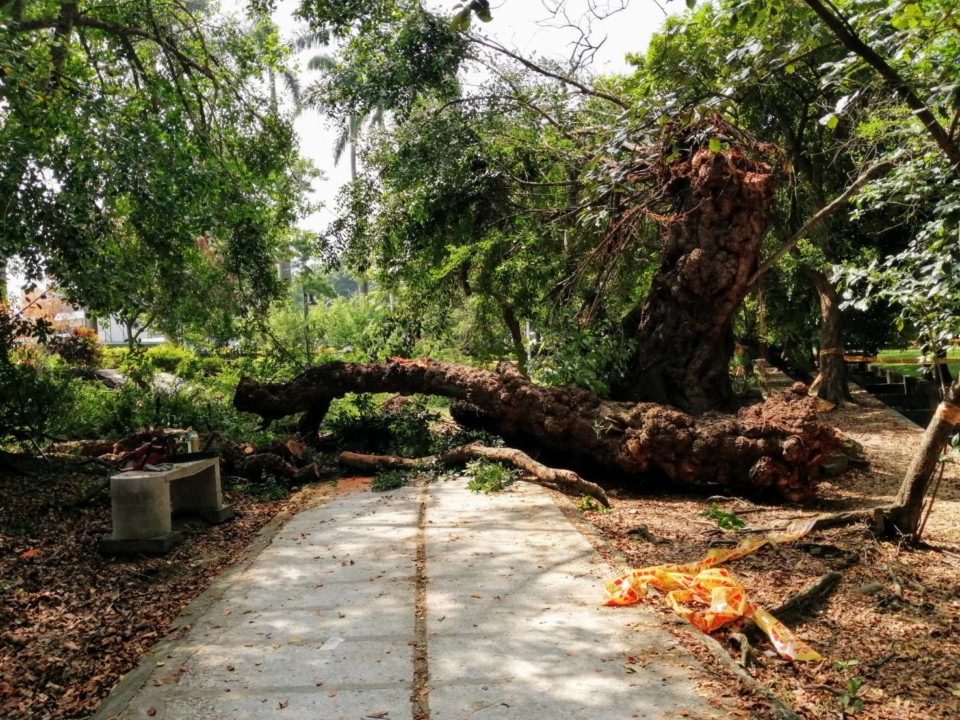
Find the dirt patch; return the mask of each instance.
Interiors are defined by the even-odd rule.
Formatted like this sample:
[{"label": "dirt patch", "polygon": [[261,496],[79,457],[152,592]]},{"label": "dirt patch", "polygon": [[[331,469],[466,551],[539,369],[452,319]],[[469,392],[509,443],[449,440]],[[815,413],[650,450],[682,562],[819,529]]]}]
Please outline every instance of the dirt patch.
[{"label": "dirt patch", "polygon": [[136,666],[140,656],[161,638],[184,606],[202,592],[219,573],[244,558],[244,551],[258,531],[278,514],[294,512],[335,494],[365,488],[370,479],[354,478],[341,481],[335,489],[329,485],[303,489],[282,500],[263,500],[225,488],[226,501],[234,504],[237,519],[212,527],[200,521],[183,524],[185,543],[160,557],[109,558],[98,553],[97,541],[111,532],[109,493],[96,488],[103,485],[104,475],[49,468],[39,461],[27,469],[36,477],[2,477],[0,485],[0,718],[21,719],[86,717],[93,713],[121,676]]},{"label": "dirt patch", "polygon": [[[861,717],[888,720],[960,717],[960,496],[957,467],[949,465],[924,537],[937,550],[913,550],[897,543],[878,540],[866,526],[818,531],[797,544],[769,548],[731,563],[728,568],[743,584],[753,601],[771,610],[833,570],[843,574],[839,589],[827,601],[791,623],[795,630],[826,658],[819,663],[789,663],[776,656],[764,636],[747,633],[759,656],[748,673],[807,718]],[[891,502],[922,432],[885,408],[880,402],[859,390],[855,404],[822,416],[823,420],[863,445],[870,465],[820,483],[818,499],[799,506],[760,505],[736,498],[712,498],[721,511],[732,513],[753,528],[772,528],[781,520],[824,512],[869,507]],[[717,522],[701,515],[711,505],[707,497],[617,498],[612,513],[585,513],[617,552],[610,554],[633,567],[696,561],[712,547],[733,544],[743,534],[718,528]],[[673,614],[655,598],[647,599],[667,625],[709,663],[694,641],[694,629],[676,623]],[[739,648],[729,637],[738,628],[724,628],[713,635],[739,659]],[[602,611],[631,612],[628,608]]]}]

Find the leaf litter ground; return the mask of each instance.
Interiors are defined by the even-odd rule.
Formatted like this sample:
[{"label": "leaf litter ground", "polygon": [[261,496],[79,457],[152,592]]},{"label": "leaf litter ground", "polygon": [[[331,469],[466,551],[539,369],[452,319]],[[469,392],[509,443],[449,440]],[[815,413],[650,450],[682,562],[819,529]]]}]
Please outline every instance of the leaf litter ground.
[{"label": "leaf litter ground", "polygon": [[[813,532],[797,544],[768,547],[727,567],[743,583],[752,601],[771,610],[833,570],[843,573],[838,591],[791,626],[825,658],[818,663],[789,663],[772,654],[768,640],[758,633],[747,634],[759,657],[748,673],[794,709],[800,717],[814,719],[843,717],[926,720],[960,716],[960,471],[949,465],[923,539],[936,549],[917,549],[877,539],[864,525]],[[842,476],[821,482],[818,501],[801,506],[759,505],[736,498],[716,498],[720,510],[733,513],[753,528],[771,528],[782,520],[887,504],[893,499],[920,436],[869,395],[858,391],[855,405],[823,415],[823,419],[863,445],[870,466],[848,470]],[[744,534],[719,529],[716,522],[700,515],[710,505],[705,497],[617,497],[612,513],[584,513],[616,551],[612,562],[637,567],[698,561],[712,547],[734,544]],[[707,664],[714,662],[695,639],[696,630],[675,621],[673,613],[652,596],[643,601],[663,617],[665,623]],[[739,660],[739,646],[730,637],[737,627],[722,629],[713,635]],[[756,713],[755,698],[744,695],[744,707]]]},{"label": "leaf litter ground", "polygon": [[[90,491],[103,484],[104,475],[53,468],[37,460],[27,468],[35,477],[0,476],[0,716],[6,720],[86,717],[93,713],[121,676],[135,667],[142,655],[165,634],[172,620],[225,569],[243,558],[243,552],[259,530],[279,513],[296,511],[329,490],[309,487],[282,500],[264,500],[225,488],[226,500],[234,504],[237,519],[211,527],[200,521],[184,526],[185,542],[164,556],[120,558],[103,557],[97,549],[97,541],[111,532],[109,493]],[[76,503],[76,499],[92,494],[90,501]]]}]

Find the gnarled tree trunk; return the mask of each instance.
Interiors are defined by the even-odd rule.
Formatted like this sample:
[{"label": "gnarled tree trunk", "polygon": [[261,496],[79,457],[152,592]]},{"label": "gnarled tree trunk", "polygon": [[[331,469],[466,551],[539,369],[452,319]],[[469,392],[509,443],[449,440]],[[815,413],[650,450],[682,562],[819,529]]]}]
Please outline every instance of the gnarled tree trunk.
[{"label": "gnarled tree trunk", "polygon": [[774,188],[770,166],[751,160],[737,150],[719,154],[702,148],[687,162],[676,163],[667,190],[676,200],[675,211],[663,229],[661,244],[662,263],[652,281],[651,290],[643,305],[624,319],[623,328],[625,335],[638,341],[629,363],[627,376],[614,387],[614,398],[629,401],[650,401],[667,404],[698,415],[709,410],[730,410],[736,405],[728,370],[733,353],[732,320],[749,289],[749,283],[757,267],[761,240],[765,232]]},{"label": "gnarled tree trunk", "polygon": [[756,406],[742,410],[735,416],[707,415],[697,419],[675,409],[656,404],[604,401],[578,387],[551,388],[536,386],[505,364],[496,372],[432,361],[392,359],[386,362],[364,364],[333,362],[312,368],[285,384],[261,384],[246,378],[239,383],[233,404],[238,408],[271,420],[303,411],[305,431],[315,431],[333,399],[349,393],[383,392],[439,395],[471,403],[507,438],[521,436],[562,454],[604,486],[615,482],[639,489],[657,482],[685,486],[721,486],[740,494],[799,500],[813,495],[817,465],[840,445],[836,432],[818,422],[813,399],[806,396],[805,386]]}]

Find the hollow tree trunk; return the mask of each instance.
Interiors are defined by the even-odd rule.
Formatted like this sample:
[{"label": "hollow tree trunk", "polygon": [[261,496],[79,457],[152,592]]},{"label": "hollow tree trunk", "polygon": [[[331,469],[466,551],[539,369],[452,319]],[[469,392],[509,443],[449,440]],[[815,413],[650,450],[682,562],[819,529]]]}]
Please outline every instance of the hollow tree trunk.
[{"label": "hollow tree trunk", "polygon": [[948,387],[943,401],[935,413],[907,470],[898,492],[894,505],[887,514],[887,518],[901,533],[909,535],[915,534],[919,526],[923,508],[923,503],[930,481],[939,462],[939,458],[949,438],[960,419],[960,379]]},{"label": "hollow tree trunk", "polygon": [[650,401],[670,405],[695,414],[711,410],[731,410],[736,403],[729,376],[729,365],[733,355],[732,320],[747,292],[749,280],[756,269],[761,240],[765,231],[774,188],[770,168],[735,151],[720,154],[700,149],[685,166],[675,164],[667,191],[676,199],[675,211],[663,229],[661,241],[662,264],[653,277],[650,293],[639,312],[634,311],[624,319],[623,333],[638,342],[629,363],[626,377],[614,386],[614,398],[628,401]]},{"label": "hollow tree trunk", "polygon": [[495,372],[426,360],[396,360],[364,364],[333,362],[312,368],[285,384],[260,384],[245,377],[239,383],[234,400],[235,407],[272,420],[303,411],[313,427],[323,416],[332,399],[351,393],[393,392],[441,395],[470,403],[495,422],[498,431],[506,437],[524,436],[569,458],[571,464],[590,467],[594,476],[600,471],[609,486],[611,473],[635,489],[663,480],[676,485],[723,486],[740,494],[799,500],[813,495],[817,465],[840,445],[837,433],[817,421],[814,400],[806,396],[805,386],[731,416],[710,415],[697,419],[675,409],[655,404],[604,401],[578,387],[551,388],[535,386],[508,365]]},{"label": "hollow tree trunk", "polygon": [[824,273],[814,268],[804,265],[801,270],[810,279],[816,290],[819,299],[820,311],[820,334],[819,375],[814,391],[817,397],[836,405],[841,405],[846,401],[851,399],[847,383],[847,370],[843,355],[844,338],[839,296],[834,285]]}]

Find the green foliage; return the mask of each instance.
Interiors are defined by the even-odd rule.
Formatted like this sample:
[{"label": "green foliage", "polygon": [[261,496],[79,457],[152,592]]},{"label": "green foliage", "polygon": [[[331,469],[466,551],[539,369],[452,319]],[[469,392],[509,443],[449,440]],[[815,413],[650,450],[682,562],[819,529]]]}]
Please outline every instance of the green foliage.
[{"label": "green foliage", "polygon": [[845,676],[843,691],[837,695],[837,701],[840,707],[841,716],[850,715],[858,713],[863,709],[864,703],[858,694],[864,682],[863,678],[856,676],[850,677],[851,668],[859,665],[859,660],[854,659],[833,662],[833,666]]},{"label": "green foliage", "polygon": [[191,363],[197,360],[197,356],[188,349],[169,343],[164,343],[146,349],[146,358],[156,369],[171,373],[175,373],[182,364],[186,368],[190,367]]},{"label": "green foliage", "polygon": [[48,367],[40,361],[14,363],[0,362],[0,447],[9,443],[42,442],[57,426],[69,409],[75,381],[64,370]]},{"label": "green foliage", "polygon": [[589,495],[583,495],[577,502],[577,509],[581,512],[598,512],[602,514],[607,514],[612,513],[612,509],[604,506],[591,496]]},{"label": "green foliage", "polygon": [[503,490],[511,485],[517,480],[519,473],[516,469],[509,468],[498,462],[479,458],[467,463],[465,472],[470,478],[466,486],[473,492],[482,492],[486,494]]},{"label": "green foliage", "polygon": [[427,12],[420,3],[409,0],[373,0],[358,5],[327,0],[301,0],[298,14],[310,22],[312,29],[321,37],[337,37],[342,41],[336,62],[325,68],[324,78],[304,93],[305,104],[321,107],[337,117],[366,117],[379,107],[405,114],[417,99],[425,95],[449,97],[458,89],[457,72],[466,52],[467,44],[461,36],[451,29],[447,20]]},{"label": "green foliage", "polygon": [[717,502],[711,502],[710,508],[701,512],[702,516],[715,522],[720,529],[737,531],[746,527],[746,523],[734,513],[725,511],[720,508]]},{"label": "green foliage", "polygon": [[377,492],[384,492],[398,489],[407,485],[418,476],[418,472],[405,470],[388,470],[377,473],[371,484],[371,490]]},{"label": "green foliage", "polygon": [[27,279],[55,276],[66,297],[101,315],[118,314],[123,321],[156,326],[175,337],[193,326],[221,339],[231,334],[234,317],[263,311],[279,288],[272,260],[303,207],[305,167],[298,163],[290,118],[280,116],[262,93],[261,76],[283,63],[272,33],[258,32],[239,21],[216,15],[209,3],[113,3],[97,0],[81,5],[44,0],[12,4],[11,13],[25,13],[29,22],[7,22],[0,37],[0,156],[0,193],[4,198],[0,258],[19,257]]},{"label": "green foliage", "polygon": [[631,342],[624,340],[611,323],[598,323],[594,326],[580,328],[572,321],[555,326],[546,334],[531,364],[531,375],[537,381],[549,386],[578,385],[601,397],[609,396],[609,381],[623,371],[633,346]]},{"label": "green foliage", "polygon": [[103,347],[95,330],[84,327],[73,327],[67,335],[56,335],[48,341],[47,346],[52,352],[59,356],[70,366],[87,369],[99,366],[103,352]]},{"label": "green foliage", "polygon": [[386,412],[381,410],[375,397],[368,395],[350,395],[335,402],[324,421],[324,427],[337,436],[341,449],[362,452],[397,455],[407,457],[420,457],[434,452],[434,438],[430,426],[439,416],[428,408],[423,398],[411,398]]}]

